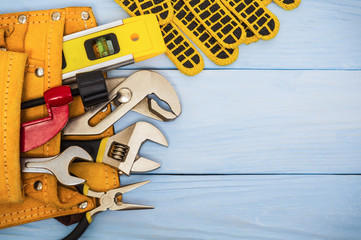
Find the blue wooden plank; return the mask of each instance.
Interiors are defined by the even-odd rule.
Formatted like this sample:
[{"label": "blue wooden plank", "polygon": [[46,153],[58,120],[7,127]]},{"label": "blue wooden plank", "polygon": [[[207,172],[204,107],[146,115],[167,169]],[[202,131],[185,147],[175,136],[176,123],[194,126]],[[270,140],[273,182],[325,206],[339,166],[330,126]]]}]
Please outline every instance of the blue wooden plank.
[{"label": "blue wooden plank", "polygon": [[[328,240],[332,239],[353,240],[359,239],[361,235],[361,209],[360,205],[361,187],[361,176],[356,176],[132,176],[123,180],[124,183],[145,180],[151,180],[152,182],[125,195],[125,201],[153,205],[157,208],[153,210],[147,210],[116,212],[107,211],[94,217],[94,221],[82,239],[122,239],[126,240],[153,239],[251,239],[303,240],[308,239]],[[0,230],[0,238],[4,240],[41,239],[59,239],[71,230],[73,226],[66,227],[52,219]]]},{"label": "blue wooden plank", "polygon": [[[163,163],[163,167],[154,173],[296,173],[360,173],[360,133],[361,126],[360,71],[232,71],[207,71],[194,78],[186,77],[175,71],[161,71],[179,91],[183,106],[183,112],[180,118],[171,123],[152,122],[164,131],[170,142],[170,147],[166,149],[154,144],[146,144],[141,153],[145,156]],[[360,203],[360,176],[133,176],[129,178],[122,177],[123,183],[149,179],[153,182],[125,196],[126,201],[157,206],[155,210],[122,212],[106,212],[98,215],[83,239],[297,239],[358,239],[361,234]],[[289,13],[273,5],[269,8],[279,17],[282,26],[279,34],[275,40],[240,47],[240,60],[226,68],[240,69],[361,69],[361,51],[359,26],[361,22],[361,2],[357,0],[336,1],[303,0],[301,7]],[[127,16],[112,0],[38,1],[10,1],[0,0],[0,13],[54,8],[75,5],[93,6],[100,25]],[[65,235],[73,227],[65,227],[52,219],[0,230],[0,239],[56,239]],[[164,55],[128,68],[144,68],[165,69],[174,67]],[[136,120],[150,120],[131,113],[116,125],[118,129]],[[115,71],[115,75],[129,75],[130,71]],[[208,69],[219,67],[206,61]]]},{"label": "blue wooden plank", "polygon": [[[144,156],[160,162],[163,166],[154,173],[354,173],[361,173],[361,96],[361,71],[354,71],[224,71],[206,71],[194,79],[187,77],[176,71],[160,71],[172,83],[180,97],[183,108],[181,116],[173,122],[162,123],[137,114],[128,114],[116,124],[117,130],[124,128],[132,122],[141,120],[150,121],[164,131],[169,141],[169,148],[167,149],[156,144],[146,144],[141,152]],[[132,73],[127,71],[114,71],[111,76],[126,76]]]},{"label": "blue wooden plank", "polygon": [[[361,69],[361,45],[359,39],[361,39],[361,33],[358,29],[361,23],[361,2],[357,0],[345,0],[341,2],[336,0],[303,0],[298,9],[288,12],[273,4],[269,7],[279,18],[281,26],[278,36],[270,41],[262,41],[248,46],[244,45],[240,46],[240,55],[238,60],[230,66],[220,67],[206,59],[206,69],[217,69],[303,69]],[[66,1],[46,0],[30,1],[20,0],[14,1],[0,0],[0,13],[56,8],[70,6],[92,6],[99,23],[102,24],[129,16],[112,0],[82,0]],[[128,68],[174,69],[174,65],[163,55],[159,57],[126,67]]]}]

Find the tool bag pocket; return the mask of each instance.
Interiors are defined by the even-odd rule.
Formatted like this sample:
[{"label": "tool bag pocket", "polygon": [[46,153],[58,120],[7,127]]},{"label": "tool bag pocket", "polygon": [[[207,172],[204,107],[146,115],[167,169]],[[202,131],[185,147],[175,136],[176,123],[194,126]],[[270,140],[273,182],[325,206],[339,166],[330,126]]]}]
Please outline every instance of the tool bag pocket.
[{"label": "tool bag pocket", "polygon": [[[79,193],[74,189],[58,184],[57,180],[53,175],[42,173],[21,173],[20,157],[50,157],[59,154],[61,138],[60,133],[48,142],[33,150],[20,154],[20,124],[49,116],[45,105],[21,110],[21,102],[41,97],[48,89],[62,85],[62,49],[63,35],[69,34],[96,26],[96,22],[91,7],[71,7],[69,8],[5,14],[0,14],[0,107],[1,130],[0,141],[0,229],[43,219],[84,212],[94,208],[93,200]],[[119,185],[118,174],[109,167],[100,168],[94,166],[95,172],[101,171],[107,173],[106,179],[115,179],[115,186]],[[70,115],[74,116],[84,113],[84,109],[79,97],[70,106]],[[92,136],[91,139],[100,138],[113,134],[112,127],[100,136]],[[99,121],[111,112],[110,107],[108,111],[98,115],[94,121]],[[110,182],[100,180],[102,187],[107,188],[105,184]],[[84,201],[88,203],[86,207],[79,207]]]},{"label": "tool bag pocket", "polygon": [[20,146],[19,144],[20,132],[20,113],[21,97],[27,56],[25,53],[21,53],[10,51],[0,51],[0,104],[1,108],[0,115],[1,122],[0,127],[1,130],[0,141],[0,204],[9,203],[19,203],[23,201],[23,196],[22,191],[19,158]]}]

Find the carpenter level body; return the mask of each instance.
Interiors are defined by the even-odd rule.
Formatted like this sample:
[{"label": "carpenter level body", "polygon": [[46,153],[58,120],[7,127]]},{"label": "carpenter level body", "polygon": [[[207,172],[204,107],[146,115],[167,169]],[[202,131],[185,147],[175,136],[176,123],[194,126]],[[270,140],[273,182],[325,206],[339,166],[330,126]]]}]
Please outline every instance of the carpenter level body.
[{"label": "carpenter level body", "polygon": [[153,14],[139,16],[128,18],[65,36],[63,39],[63,52],[62,75],[63,83],[66,84],[73,82],[77,73],[86,72],[97,70],[109,70],[136,62],[142,61],[160,54],[164,53],[166,49],[156,16]]}]

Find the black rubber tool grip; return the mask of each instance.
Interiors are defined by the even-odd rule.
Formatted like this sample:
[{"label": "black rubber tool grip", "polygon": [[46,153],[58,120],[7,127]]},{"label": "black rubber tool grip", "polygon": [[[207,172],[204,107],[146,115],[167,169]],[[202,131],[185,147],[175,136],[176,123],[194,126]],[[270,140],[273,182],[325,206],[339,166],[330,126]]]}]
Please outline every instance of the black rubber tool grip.
[{"label": "black rubber tool grip", "polygon": [[108,101],[108,93],[105,81],[105,79],[102,72],[100,71],[93,71],[95,72],[91,72],[81,73],[76,75],[76,79],[81,98],[84,106],[86,108],[96,105],[96,104]]},{"label": "black rubber tool grip", "polygon": [[62,140],[61,143],[61,152],[68,148],[69,147],[74,146],[78,146],[82,148],[90,154],[90,155],[94,160],[95,161],[97,156],[101,140]]},{"label": "black rubber tool grip", "polygon": [[[102,71],[93,71],[95,72],[80,73],[76,75],[77,85],[78,83],[78,88],[71,90],[72,96],[74,97],[80,95],[85,108],[88,108],[97,104],[108,101],[108,93],[104,77]],[[27,101],[21,103],[21,109],[27,109],[32,107],[39,106],[45,104],[45,101],[43,97]]]}]

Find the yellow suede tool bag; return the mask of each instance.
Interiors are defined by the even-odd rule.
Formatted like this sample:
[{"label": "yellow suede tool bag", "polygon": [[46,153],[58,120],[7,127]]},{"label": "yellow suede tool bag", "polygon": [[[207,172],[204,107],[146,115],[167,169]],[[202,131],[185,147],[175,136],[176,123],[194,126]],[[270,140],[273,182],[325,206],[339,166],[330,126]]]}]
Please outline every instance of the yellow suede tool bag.
[{"label": "yellow suede tool bag", "polygon": [[[45,105],[22,110],[20,106],[21,102],[41,97],[46,90],[62,85],[62,44],[64,35],[91,28],[96,26],[96,21],[91,9],[87,7],[68,8],[6,14],[0,15],[0,107],[1,130],[0,141],[0,228],[4,228],[44,219],[85,212],[94,208],[96,204],[94,200],[79,193],[75,188],[61,185],[53,175],[42,173],[21,173],[20,157],[50,157],[59,154],[60,150],[61,135],[59,134],[44,145],[30,151],[20,154],[20,124],[49,116]],[[71,168],[79,177],[85,179],[92,189],[99,191],[106,191],[119,186],[119,178],[118,171],[106,165],[97,163],[75,163]],[[84,113],[84,108],[78,96],[70,106],[70,117]],[[113,135],[113,128],[111,127],[99,136],[91,136],[72,137],[72,139],[98,139]],[[91,120],[96,123],[102,120],[111,111],[109,106],[107,111],[100,113]]]}]

